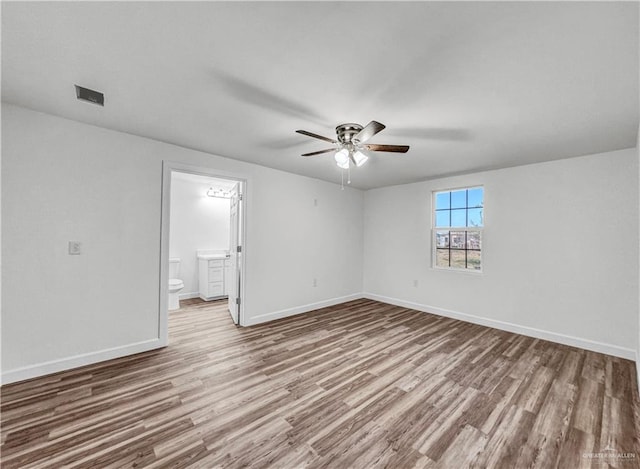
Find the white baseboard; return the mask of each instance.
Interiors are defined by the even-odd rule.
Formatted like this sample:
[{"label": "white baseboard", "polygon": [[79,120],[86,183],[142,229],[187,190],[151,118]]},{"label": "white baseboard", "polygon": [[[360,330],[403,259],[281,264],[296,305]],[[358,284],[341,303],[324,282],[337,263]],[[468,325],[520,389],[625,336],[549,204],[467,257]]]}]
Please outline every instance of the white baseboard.
[{"label": "white baseboard", "polygon": [[1,383],[2,385],[39,377],[58,372],[93,364],[112,359],[135,354],[155,349],[160,348],[166,345],[159,338],[152,339],[132,344],[78,355],[66,358],[55,360],[2,372],[1,377]]},{"label": "white baseboard", "polygon": [[255,316],[244,320],[242,326],[250,326],[260,324],[274,320],[296,315],[322,308],[332,306],[349,301],[363,298],[363,293],[357,293],[341,297],[333,298],[314,303],[291,308]]},{"label": "white baseboard", "polygon": [[369,299],[433,314],[489,327],[562,344],[631,360],[636,360],[635,350],[610,344],[590,340],[515,324],[435,307],[365,292],[362,297]]},{"label": "white baseboard", "polygon": [[[430,306],[366,292],[353,294],[260,315],[250,318],[243,323],[244,326],[256,325],[274,320],[296,315],[354,300],[364,298],[446,317],[562,344],[628,359],[635,360],[638,384],[640,388],[640,356],[635,350],[604,343],[515,324]],[[0,384],[7,384],[47,375],[54,373],[164,347],[166,343],[157,338],[124,346],[92,352],[2,372],[0,376]]]},{"label": "white baseboard", "polygon": [[199,297],[199,292],[192,292],[188,293],[180,293],[179,295],[179,299],[182,300],[197,298]]}]

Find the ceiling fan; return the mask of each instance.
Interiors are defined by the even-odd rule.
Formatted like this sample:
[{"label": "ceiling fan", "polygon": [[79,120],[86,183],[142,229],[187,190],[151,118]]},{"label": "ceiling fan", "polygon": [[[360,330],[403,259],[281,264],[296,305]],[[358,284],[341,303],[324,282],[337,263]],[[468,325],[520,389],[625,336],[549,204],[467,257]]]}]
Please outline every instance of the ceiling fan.
[{"label": "ceiling fan", "polygon": [[351,163],[356,166],[361,166],[369,159],[364,151],[375,151],[405,153],[409,150],[409,146],[401,145],[367,144],[366,142],[375,135],[384,129],[386,126],[376,121],[372,121],[364,127],[358,124],[352,123],[341,124],[336,127],[336,132],[337,138],[333,139],[303,130],[296,130],[297,133],[332,143],[334,147],[328,149],[302,154],[303,157],[314,156],[330,152],[335,152],[335,159],[338,166],[343,169],[349,169]]}]

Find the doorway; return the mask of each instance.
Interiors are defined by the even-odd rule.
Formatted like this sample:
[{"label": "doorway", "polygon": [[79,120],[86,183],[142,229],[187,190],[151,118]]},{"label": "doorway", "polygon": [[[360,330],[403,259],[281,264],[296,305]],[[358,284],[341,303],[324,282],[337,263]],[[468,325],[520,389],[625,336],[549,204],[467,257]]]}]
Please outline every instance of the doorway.
[{"label": "doorway", "polygon": [[237,325],[244,325],[243,304],[244,297],[246,196],[248,178],[242,175],[203,167],[197,167],[175,162],[163,161],[160,273],[159,337],[164,346],[168,344],[168,315],[179,306],[179,299],[200,298],[205,301],[225,301],[232,322]]}]

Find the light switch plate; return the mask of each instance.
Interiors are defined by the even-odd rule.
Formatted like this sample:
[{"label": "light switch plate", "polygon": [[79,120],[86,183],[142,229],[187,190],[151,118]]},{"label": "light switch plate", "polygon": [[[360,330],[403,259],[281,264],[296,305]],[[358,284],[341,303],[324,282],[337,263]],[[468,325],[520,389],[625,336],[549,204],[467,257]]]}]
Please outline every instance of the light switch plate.
[{"label": "light switch plate", "polygon": [[77,241],[69,241],[68,246],[68,251],[69,255],[80,255],[81,253],[82,243]]}]

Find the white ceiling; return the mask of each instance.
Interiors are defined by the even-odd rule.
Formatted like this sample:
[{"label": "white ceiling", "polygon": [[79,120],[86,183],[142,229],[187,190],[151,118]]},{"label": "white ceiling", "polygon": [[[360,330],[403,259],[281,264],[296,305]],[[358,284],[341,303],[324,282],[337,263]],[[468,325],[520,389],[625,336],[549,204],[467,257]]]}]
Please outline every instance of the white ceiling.
[{"label": "white ceiling", "polygon": [[[365,124],[375,119],[388,127],[369,142],[411,145],[408,154],[377,153],[366,165],[351,172],[354,187],[371,188],[485,169],[504,167],[632,147],[636,144],[639,114],[638,2],[469,2],[188,2],[50,2],[2,2],[2,100],[64,117],[338,183],[340,174],[329,153],[315,158],[300,158],[300,153],[327,148],[329,144],[293,133],[298,128],[334,138],[334,126],[345,121]],[[104,108],[75,100],[74,83],[106,93]]]}]

